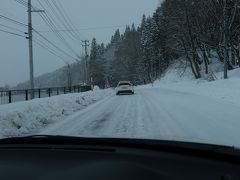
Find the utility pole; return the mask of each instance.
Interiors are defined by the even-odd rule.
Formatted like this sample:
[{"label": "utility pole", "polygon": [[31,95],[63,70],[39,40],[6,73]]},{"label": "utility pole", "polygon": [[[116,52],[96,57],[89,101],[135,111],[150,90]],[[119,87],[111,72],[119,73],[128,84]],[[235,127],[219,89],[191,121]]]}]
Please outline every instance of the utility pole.
[{"label": "utility pole", "polygon": [[28,0],[28,31],[29,47],[29,59],[30,75],[30,87],[31,91],[30,94],[31,92],[30,96],[31,94],[31,99],[34,99],[34,80],[33,63],[33,54],[32,37],[32,18],[31,14],[32,10],[31,5],[31,0]]},{"label": "utility pole", "polygon": [[42,10],[35,10],[33,11],[32,9],[31,0],[28,0],[28,38],[27,38],[29,41],[29,60],[30,76],[30,90],[31,88],[30,95],[31,99],[34,99],[34,78],[33,61],[33,47],[32,42],[33,38],[32,33],[32,12],[45,12]]},{"label": "utility pole", "polygon": [[85,47],[85,57],[87,58],[88,57],[87,48],[89,45],[89,40],[82,40],[83,43],[85,43],[81,45],[84,47]]},{"label": "utility pole", "polygon": [[224,18],[223,21],[224,30],[223,37],[224,54],[224,79],[227,79],[228,77],[227,73],[228,69],[228,46],[227,48],[228,44],[228,38],[227,40],[228,35],[227,32],[228,34],[227,19],[227,0],[224,0],[224,4],[223,17]]},{"label": "utility pole", "polygon": [[85,43],[81,45],[85,48],[85,56],[84,65],[85,83],[87,84],[88,83],[88,79],[87,74],[88,73],[87,70],[87,59],[88,57],[87,48],[89,45],[89,40],[82,40],[83,43]]},{"label": "utility pole", "polygon": [[71,64],[67,63],[67,72],[68,80],[67,78],[68,84],[68,85],[69,90],[72,85],[72,81],[71,72],[70,65]]}]

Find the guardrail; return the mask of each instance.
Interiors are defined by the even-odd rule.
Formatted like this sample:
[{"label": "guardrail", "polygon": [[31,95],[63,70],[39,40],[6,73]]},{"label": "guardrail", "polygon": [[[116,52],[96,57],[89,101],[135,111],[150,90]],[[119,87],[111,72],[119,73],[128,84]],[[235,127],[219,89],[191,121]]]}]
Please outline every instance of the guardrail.
[{"label": "guardrail", "polygon": [[38,98],[49,97],[58,95],[62,94],[73,93],[85,92],[91,90],[92,90],[91,86],[80,86],[76,85],[78,86],[64,87],[57,87],[43,88],[33,89],[15,90],[6,90],[0,91],[0,104],[6,104],[21,101],[27,101],[31,99],[30,97],[32,90],[34,93],[34,98]]}]

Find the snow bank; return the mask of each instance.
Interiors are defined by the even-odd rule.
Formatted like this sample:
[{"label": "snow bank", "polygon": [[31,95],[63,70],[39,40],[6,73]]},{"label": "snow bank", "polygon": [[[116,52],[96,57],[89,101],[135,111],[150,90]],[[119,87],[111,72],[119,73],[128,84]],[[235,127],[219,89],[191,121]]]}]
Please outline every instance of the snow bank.
[{"label": "snow bank", "polygon": [[205,96],[212,98],[219,99],[223,101],[226,101],[240,105],[240,68],[235,69],[230,71],[228,71],[228,79],[223,79],[223,72],[217,72],[217,68],[219,71],[219,67],[215,64],[209,67],[215,70],[215,77],[218,78],[214,81],[208,81],[203,78],[198,80],[194,79],[194,78],[190,69],[191,68],[186,68],[185,70],[182,68],[173,68],[171,67],[163,78],[154,82],[154,87],[163,87],[167,89],[173,89],[177,91],[184,92],[188,92],[194,94]]},{"label": "snow bank", "polygon": [[40,128],[42,128],[54,122],[63,120],[65,118],[69,115],[84,108],[89,105],[111,94],[113,90],[108,89],[106,90],[98,90],[81,93],[68,94],[56,96],[49,98],[36,99],[29,101],[25,102],[21,102],[10,104],[0,106],[0,136],[1,138],[5,137],[18,136],[30,133],[35,131]]}]

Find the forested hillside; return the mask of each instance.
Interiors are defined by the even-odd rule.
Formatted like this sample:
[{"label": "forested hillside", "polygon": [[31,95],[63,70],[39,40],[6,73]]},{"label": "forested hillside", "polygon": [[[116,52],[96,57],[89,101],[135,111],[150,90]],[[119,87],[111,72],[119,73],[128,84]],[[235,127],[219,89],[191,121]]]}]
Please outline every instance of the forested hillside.
[{"label": "forested hillside", "polygon": [[[224,55],[227,60],[227,68],[230,70],[238,66],[240,58],[239,53],[240,27],[240,4],[238,0],[165,0],[149,18],[143,15],[141,25],[135,26],[134,24],[126,26],[125,32],[121,34],[119,30],[116,30],[109,44],[105,45],[99,42],[94,38],[91,43],[91,52],[87,60],[87,74],[88,83],[91,82],[103,88],[107,86],[115,86],[119,80],[129,80],[136,84],[144,84],[152,82],[158,78],[164,73],[171,63],[176,61],[176,59],[182,59],[186,60],[186,66],[191,67],[192,75],[197,79],[204,77],[212,73],[209,69],[209,65],[213,56],[217,57],[219,64],[224,64]],[[74,83],[78,83],[82,82],[81,73],[78,73],[78,78],[74,77],[69,79],[77,79]],[[73,69],[75,71],[81,71],[81,67]],[[70,73],[72,77],[74,73]]]},{"label": "forested hillside", "polygon": [[[227,62],[229,71],[239,63],[239,22],[240,18],[239,9],[239,2],[236,0],[229,1],[217,0],[165,0],[160,7],[159,6],[150,18],[143,15],[140,27],[131,26],[127,26],[125,32],[121,35],[118,29],[113,36],[111,43],[104,48],[103,45],[96,45],[96,39],[93,38],[91,54],[89,61],[90,75],[95,83],[103,87],[108,81],[110,85],[114,85],[120,80],[130,80],[136,84],[142,84],[151,82],[160,77],[172,62],[180,57],[185,57],[187,65],[191,67],[193,76],[197,79],[209,73],[208,67],[211,62],[211,58],[213,54],[217,54],[219,63],[223,63],[225,50],[227,54]],[[104,51],[113,46],[115,47],[114,55],[112,61],[108,62],[104,61]],[[106,69],[105,66],[106,63],[110,63],[110,68]],[[224,36],[226,40],[224,44]]]}]

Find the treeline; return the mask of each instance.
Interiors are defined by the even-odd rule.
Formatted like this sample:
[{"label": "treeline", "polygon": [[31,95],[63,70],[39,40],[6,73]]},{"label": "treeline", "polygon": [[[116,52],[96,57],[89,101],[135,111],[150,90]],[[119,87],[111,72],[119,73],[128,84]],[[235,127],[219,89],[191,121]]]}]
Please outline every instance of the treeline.
[{"label": "treeline", "polygon": [[[240,4],[239,0],[165,0],[156,10],[150,18],[143,15],[141,25],[135,28],[134,24],[130,26],[126,26],[125,32],[121,35],[118,29],[113,36],[110,43],[105,46],[97,43],[95,37],[92,41],[90,58],[88,60],[88,76],[93,82],[101,87],[105,87],[106,85],[115,86],[118,81],[123,80],[129,80],[136,84],[142,84],[149,83],[160,77],[170,65],[172,61],[180,57],[185,57],[192,70],[193,75],[196,79],[201,78],[203,74],[209,74],[208,68],[212,54],[217,54],[220,63],[224,62],[224,54],[227,58],[227,64],[229,70],[239,64],[240,60],[239,51],[240,29]],[[111,58],[107,57],[106,54],[111,54],[109,51],[113,51]]]}]

